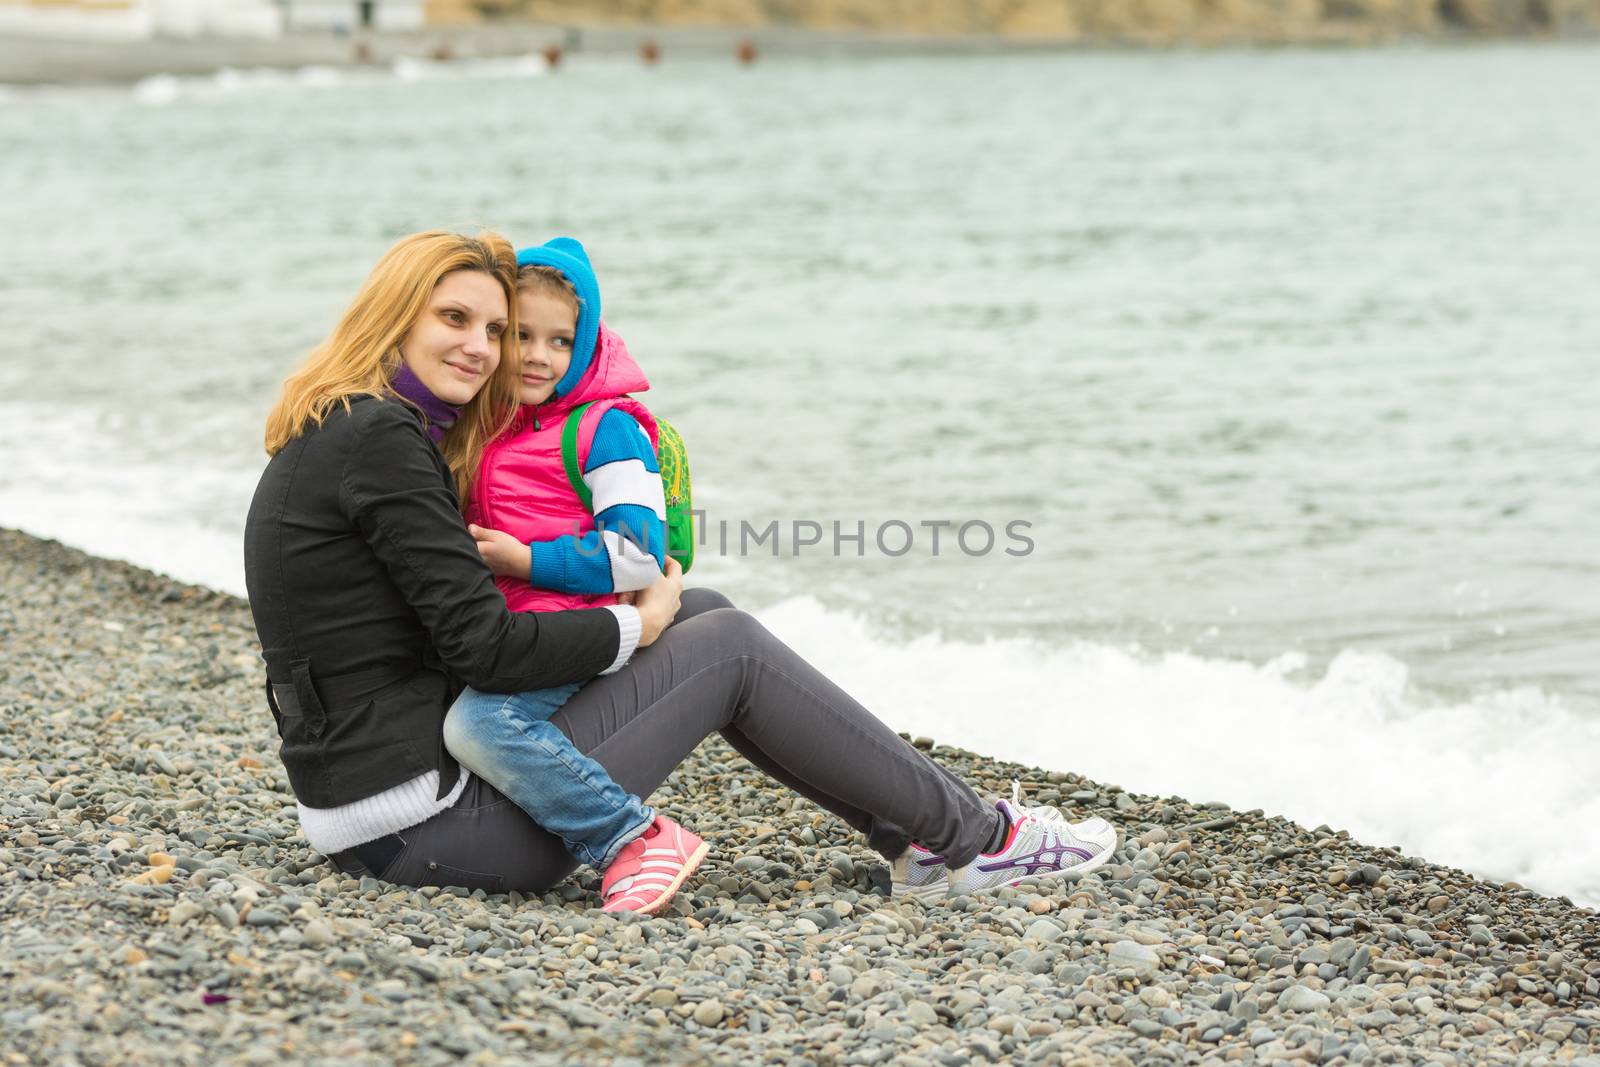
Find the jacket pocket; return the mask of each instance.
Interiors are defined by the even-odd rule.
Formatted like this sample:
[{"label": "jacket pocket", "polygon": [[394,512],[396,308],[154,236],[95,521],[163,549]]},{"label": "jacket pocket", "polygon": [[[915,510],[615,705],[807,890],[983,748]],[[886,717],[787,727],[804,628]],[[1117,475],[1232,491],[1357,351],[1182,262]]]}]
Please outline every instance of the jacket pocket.
[{"label": "jacket pocket", "polygon": [[281,741],[279,754],[296,797],[306,804],[316,807],[332,807],[337,805],[333,785],[329,755],[322,733],[313,727],[314,719],[308,719],[297,707],[289,708],[278,704],[274,709]]},{"label": "jacket pocket", "polygon": [[422,669],[342,704],[323,700],[308,680],[302,685],[276,685],[274,710],[281,740],[280,754],[297,797],[311,807],[334,807],[368,797],[423,775],[439,766],[440,732],[448,700],[448,679],[438,672]]},{"label": "jacket pocket", "polygon": [[321,718],[309,718],[279,705],[280,755],[297,798],[313,807],[333,807],[375,794],[422,775],[434,768],[415,738],[397,737],[386,723],[378,700],[370,700],[360,704],[325,709]]}]

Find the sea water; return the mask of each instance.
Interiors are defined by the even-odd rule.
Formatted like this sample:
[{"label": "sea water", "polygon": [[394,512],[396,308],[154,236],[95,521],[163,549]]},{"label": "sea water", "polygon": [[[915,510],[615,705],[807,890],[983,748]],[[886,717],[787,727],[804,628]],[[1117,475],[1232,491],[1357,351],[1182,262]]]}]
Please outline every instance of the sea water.
[{"label": "sea water", "polygon": [[0,522],[241,593],[240,526],[261,465],[261,421],[284,374],[322,337],[384,247],[417,229],[494,227],[524,244],[565,232],[585,239],[602,280],[606,315],[653,378],[648,401],[687,435],[707,539],[691,579],[724,589],[900,729],[1142,791],[1263,809],[1493,876],[1600,904],[1600,374],[1599,49],[1590,45],[1474,48],[786,59],[744,69],[709,59],[640,66],[581,54],[550,76],[535,62],[155,78],[128,90],[12,90],[0,110]]}]

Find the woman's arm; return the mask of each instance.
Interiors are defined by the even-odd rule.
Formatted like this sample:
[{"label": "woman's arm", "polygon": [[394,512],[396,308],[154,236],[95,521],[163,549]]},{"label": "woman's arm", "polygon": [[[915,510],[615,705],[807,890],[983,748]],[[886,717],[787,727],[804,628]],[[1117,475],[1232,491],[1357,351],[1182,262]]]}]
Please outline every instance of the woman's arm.
[{"label": "woman's arm", "polygon": [[530,614],[509,612],[462,521],[446,467],[415,416],[400,404],[374,404],[356,431],[341,479],[340,494],[346,511],[422,623],[442,660],[462,682],[489,692],[516,692],[585,680],[625,662],[637,644],[653,641],[659,620],[627,607]]}]

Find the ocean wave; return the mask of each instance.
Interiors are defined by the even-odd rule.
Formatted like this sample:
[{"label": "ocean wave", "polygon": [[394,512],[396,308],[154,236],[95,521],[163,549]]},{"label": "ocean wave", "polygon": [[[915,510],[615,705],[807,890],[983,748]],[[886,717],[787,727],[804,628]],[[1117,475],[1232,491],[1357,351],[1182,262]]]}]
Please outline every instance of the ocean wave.
[{"label": "ocean wave", "polygon": [[[165,105],[181,99],[242,93],[302,89],[334,89],[352,85],[435,80],[455,80],[541,77],[549,72],[549,64],[541,55],[531,55],[442,61],[402,56],[386,66],[355,66],[311,65],[295,68],[223,68],[206,75],[153,74],[132,84],[129,95],[142,104]],[[0,86],[0,100],[5,98]]]},{"label": "ocean wave", "polygon": [[520,78],[542,76],[550,72],[549,63],[539,54],[512,57],[441,61],[411,57],[402,57],[395,60],[390,69],[395,79],[402,81],[418,81],[425,80],[515,77]]},{"label": "ocean wave", "polygon": [[797,599],[759,613],[770,628],[896,728],[1006,759],[1080,774],[1138,792],[1225,803],[1348,831],[1359,840],[1600,906],[1600,853],[1582,846],[1600,817],[1600,795],[1593,789],[1593,768],[1600,765],[1600,718],[1536,687],[1504,689],[1453,700],[1411,685],[1407,664],[1379,650],[1346,649],[1317,674],[1299,652],[1257,663],[1078,642],[1052,646],[1020,639],[963,644],[929,636],[907,642],[879,636],[864,619],[840,615],[809,599]]},{"label": "ocean wave", "polygon": [[132,97],[138,102],[151,105],[164,105],[175,101],[184,95],[185,79],[169,74],[159,74],[145,77],[134,84],[130,91]]}]

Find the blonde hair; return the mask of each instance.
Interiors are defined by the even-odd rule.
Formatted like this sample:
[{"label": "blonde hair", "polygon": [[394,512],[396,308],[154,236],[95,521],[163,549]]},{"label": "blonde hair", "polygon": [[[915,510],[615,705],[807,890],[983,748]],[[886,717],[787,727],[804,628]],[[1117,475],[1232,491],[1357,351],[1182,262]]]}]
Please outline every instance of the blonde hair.
[{"label": "blonde hair", "polygon": [[436,286],[445,275],[460,270],[480,271],[496,279],[507,297],[509,322],[500,339],[501,359],[489,381],[466,405],[439,445],[453,474],[459,499],[465,501],[486,444],[507,427],[514,415],[519,393],[516,305],[517,272],[514,249],[506,239],[489,231],[474,237],[443,231],[429,231],[404,237],[383,255],[331,333],[284,382],[281,396],[267,418],[265,448],[273,456],[313,424],[320,425],[336,403],[349,410],[351,398],[363,394],[396,397],[389,383],[400,364],[399,344],[425,310]]},{"label": "blonde hair", "polygon": [[555,267],[542,264],[523,265],[518,269],[516,286],[517,292],[543,291],[550,295],[567,300],[571,305],[575,315],[581,312],[582,301],[575,286],[567,276]]}]

